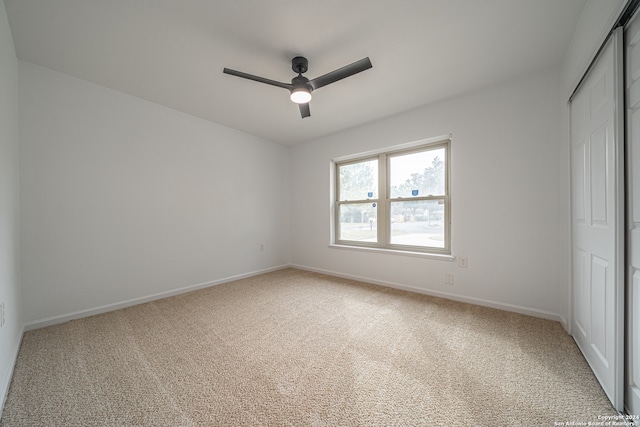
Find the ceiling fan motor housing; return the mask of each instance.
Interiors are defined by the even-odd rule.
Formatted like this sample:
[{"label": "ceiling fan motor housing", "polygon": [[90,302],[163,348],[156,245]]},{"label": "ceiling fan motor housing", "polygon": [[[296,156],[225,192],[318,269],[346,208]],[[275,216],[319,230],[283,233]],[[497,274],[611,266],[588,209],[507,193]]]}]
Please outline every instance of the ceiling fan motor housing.
[{"label": "ceiling fan motor housing", "polygon": [[291,84],[293,85],[293,89],[303,87],[309,90],[310,93],[312,89],[313,89],[309,83],[309,79],[301,75],[298,75],[292,79]]}]

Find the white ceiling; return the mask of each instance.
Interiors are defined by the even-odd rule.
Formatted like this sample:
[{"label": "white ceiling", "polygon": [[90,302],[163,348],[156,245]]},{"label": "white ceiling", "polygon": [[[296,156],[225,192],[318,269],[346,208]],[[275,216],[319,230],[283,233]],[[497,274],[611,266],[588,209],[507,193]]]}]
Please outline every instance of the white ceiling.
[{"label": "white ceiling", "polygon": [[[190,0],[4,0],[18,58],[283,144],[294,144],[397,113],[560,63],[586,0]],[[294,75],[290,61],[297,54],[309,58],[308,78],[313,78],[368,56],[374,68],[314,91],[310,118],[301,119],[297,105],[288,100],[288,91],[221,73],[226,67],[288,83]]]}]

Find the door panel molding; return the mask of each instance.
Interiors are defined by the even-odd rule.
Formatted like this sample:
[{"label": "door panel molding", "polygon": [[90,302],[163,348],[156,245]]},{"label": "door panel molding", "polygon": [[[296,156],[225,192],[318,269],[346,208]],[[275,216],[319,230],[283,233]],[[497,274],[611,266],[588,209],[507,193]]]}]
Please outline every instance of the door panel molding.
[{"label": "door panel molding", "polygon": [[572,332],[575,340],[615,408],[621,410],[624,405],[624,171],[623,62],[623,37],[622,28],[614,32],[580,88],[573,96],[570,106],[571,156],[572,228],[573,275],[572,286]]}]

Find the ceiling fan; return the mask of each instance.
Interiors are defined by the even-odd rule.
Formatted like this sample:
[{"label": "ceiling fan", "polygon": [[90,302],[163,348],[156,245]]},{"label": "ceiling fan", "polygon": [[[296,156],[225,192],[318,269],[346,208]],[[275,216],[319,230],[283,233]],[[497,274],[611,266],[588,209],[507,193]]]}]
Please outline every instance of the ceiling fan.
[{"label": "ceiling fan", "polygon": [[291,83],[284,83],[238,71],[226,68],[223,71],[224,73],[271,85],[284,88],[290,90],[290,98],[293,102],[298,104],[302,118],[309,117],[310,115],[309,101],[311,100],[311,92],[327,85],[371,68],[372,68],[371,60],[367,57],[311,80],[301,75],[308,71],[308,60],[300,56],[292,58],[292,70],[299,74],[292,79]]}]

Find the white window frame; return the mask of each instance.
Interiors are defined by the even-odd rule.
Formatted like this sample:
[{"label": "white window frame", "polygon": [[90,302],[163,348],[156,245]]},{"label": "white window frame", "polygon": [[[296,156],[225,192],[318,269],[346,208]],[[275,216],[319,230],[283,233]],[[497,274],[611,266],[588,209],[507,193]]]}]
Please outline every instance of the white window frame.
[{"label": "white window frame", "polygon": [[[393,148],[378,152],[365,154],[352,157],[333,160],[332,175],[334,186],[332,193],[333,224],[332,229],[332,246],[339,247],[349,247],[407,253],[417,253],[443,255],[451,255],[451,143],[451,139],[448,137],[444,139],[439,138],[412,144]],[[407,198],[390,198],[389,159],[394,156],[434,150],[443,148],[445,152],[445,176],[444,195],[426,195]],[[391,225],[390,214],[392,202],[410,200],[443,200],[445,214],[444,219],[444,248],[422,246],[391,244]],[[378,197],[361,200],[355,200],[341,201],[339,193],[340,184],[339,167],[346,165],[375,159],[378,161]],[[377,242],[367,242],[339,239],[340,233],[340,204],[376,203],[378,208],[377,213]]]}]

